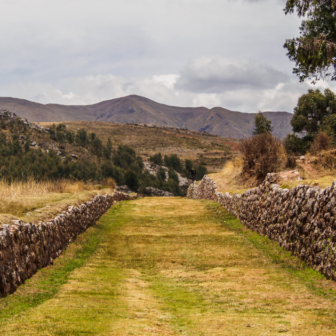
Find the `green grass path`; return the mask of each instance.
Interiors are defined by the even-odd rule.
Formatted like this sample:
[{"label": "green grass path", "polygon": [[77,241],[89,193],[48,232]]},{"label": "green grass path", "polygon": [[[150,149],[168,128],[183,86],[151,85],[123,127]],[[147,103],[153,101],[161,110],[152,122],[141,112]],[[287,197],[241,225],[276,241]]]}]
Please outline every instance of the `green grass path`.
[{"label": "green grass path", "polygon": [[92,228],[79,237],[52,265],[40,271],[14,294],[0,300],[0,335],[231,335],[336,335],[336,285],[281,249],[277,244],[246,229],[232,216],[213,202],[190,200],[179,198],[146,198],[117,204]]}]

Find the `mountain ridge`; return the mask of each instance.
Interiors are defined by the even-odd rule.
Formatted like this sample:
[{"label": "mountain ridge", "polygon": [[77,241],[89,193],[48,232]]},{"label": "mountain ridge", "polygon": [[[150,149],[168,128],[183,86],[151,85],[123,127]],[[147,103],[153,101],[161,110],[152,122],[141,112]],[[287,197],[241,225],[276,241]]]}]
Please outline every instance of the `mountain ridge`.
[{"label": "mountain ridge", "polygon": [[[124,123],[130,122],[163,125],[202,131],[228,138],[241,138],[252,135],[253,130],[255,113],[250,113],[233,111],[220,107],[215,107],[210,109],[205,107],[179,107],[168,105],[158,103],[145,97],[134,95],[130,95],[125,97],[116,98],[89,105],[72,105],[50,104],[42,104],[18,98],[4,97],[0,97],[0,108],[8,110],[15,113],[19,116],[34,122],[71,121],[102,121]],[[292,132],[290,121],[292,117],[291,113],[282,111],[278,112],[264,112],[265,116],[272,121],[275,135],[281,138]]]}]

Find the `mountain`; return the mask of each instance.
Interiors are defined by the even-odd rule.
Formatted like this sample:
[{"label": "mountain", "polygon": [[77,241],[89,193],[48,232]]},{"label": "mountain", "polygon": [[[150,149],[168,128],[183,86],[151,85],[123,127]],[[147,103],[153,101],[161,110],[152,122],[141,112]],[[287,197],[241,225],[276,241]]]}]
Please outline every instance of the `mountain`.
[{"label": "mountain", "polygon": [[[189,108],[191,107],[177,107],[161,104],[140,96],[132,95],[126,97],[118,98],[91,105],[85,105],[81,106],[77,105],[41,104],[22,99],[12,98],[0,97],[0,109],[5,109],[10,111],[33,122],[68,121],[99,121],[123,123],[129,122],[163,125],[191,129],[189,130],[205,131],[209,133],[229,138],[240,138],[251,135],[253,130],[255,114],[232,111],[219,107],[210,109],[203,107]],[[265,116],[271,121],[274,128],[274,134],[283,139],[287,134],[293,132],[290,123],[293,114],[286,112],[265,112]]]}]

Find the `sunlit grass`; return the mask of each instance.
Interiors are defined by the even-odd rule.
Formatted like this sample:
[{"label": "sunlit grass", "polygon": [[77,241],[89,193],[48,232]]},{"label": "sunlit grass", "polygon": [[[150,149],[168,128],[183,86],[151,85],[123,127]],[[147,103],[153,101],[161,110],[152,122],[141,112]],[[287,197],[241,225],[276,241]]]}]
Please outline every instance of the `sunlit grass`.
[{"label": "sunlit grass", "polygon": [[32,178],[25,182],[21,181],[15,181],[11,183],[0,179],[0,223],[4,224],[9,222],[14,219],[20,219],[24,221],[36,221],[50,218],[65,209],[70,205],[74,205],[88,200],[98,193],[112,192],[114,190],[107,188],[102,189],[102,186],[91,183],[84,183],[80,181],[61,180],[53,181],[37,181]]}]

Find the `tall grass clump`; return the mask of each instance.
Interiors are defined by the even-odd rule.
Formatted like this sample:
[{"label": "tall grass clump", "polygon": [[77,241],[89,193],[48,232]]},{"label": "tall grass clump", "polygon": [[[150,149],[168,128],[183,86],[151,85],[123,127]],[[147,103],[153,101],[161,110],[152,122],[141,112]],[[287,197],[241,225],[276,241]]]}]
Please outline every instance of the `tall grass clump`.
[{"label": "tall grass clump", "polygon": [[242,156],[243,162],[243,167],[242,174],[251,177],[256,177],[258,181],[262,181],[268,173],[276,172],[285,166],[286,160],[286,153],[281,141],[281,140],[270,133],[264,133],[245,139],[241,142],[239,150]]}]

